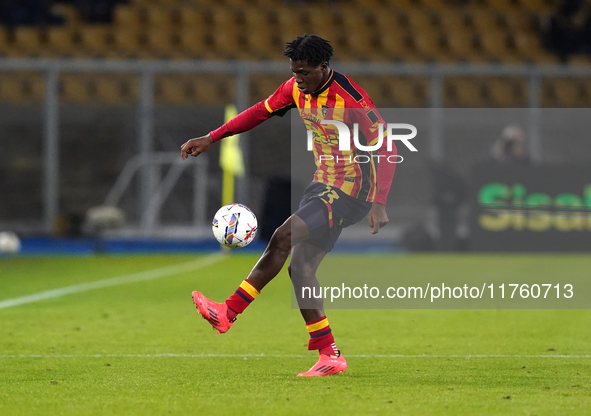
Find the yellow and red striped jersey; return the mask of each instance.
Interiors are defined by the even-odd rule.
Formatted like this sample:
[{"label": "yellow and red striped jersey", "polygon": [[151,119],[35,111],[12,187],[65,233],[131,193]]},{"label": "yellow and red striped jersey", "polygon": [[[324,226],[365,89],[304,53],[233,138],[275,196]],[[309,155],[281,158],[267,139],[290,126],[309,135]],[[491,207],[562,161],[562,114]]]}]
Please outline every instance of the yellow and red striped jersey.
[{"label": "yellow and red striped jersey", "polygon": [[[357,123],[359,128],[359,142],[364,145],[373,145],[378,138],[378,123],[384,123],[373,102],[364,90],[346,76],[332,70],[325,85],[312,94],[305,94],[299,91],[294,78],[287,80],[263,103],[270,114],[280,114],[289,109],[297,107],[301,117],[308,130],[313,132],[313,149],[316,166],[314,180],[340,189],[346,194],[359,199],[373,202],[378,191],[376,178],[377,170],[375,161],[371,154],[355,148],[352,134],[350,151],[339,151],[338,131],[335,125],[320,125],[320,120],[332,120],[341,121],[348,125],[353,134],[353,123]],[[362,159],[365,163],[359,163],[360,155],[370,156]]]}]

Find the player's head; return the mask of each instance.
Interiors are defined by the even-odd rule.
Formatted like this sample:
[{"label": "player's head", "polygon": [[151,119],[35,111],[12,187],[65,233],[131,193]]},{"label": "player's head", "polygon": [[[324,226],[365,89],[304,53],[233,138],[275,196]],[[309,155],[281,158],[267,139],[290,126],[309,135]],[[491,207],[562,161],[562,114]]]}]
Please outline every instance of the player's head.
[{"label": "player's head", "polygon": [[330,71],[329,62],[333,55],[333,48],[328,41],[318,36],[305,34],[307,35],[297,37],[293,40],[287,43],[284,51],[284,55],[290,58],[290,66],[299,90],[305,94],[309,94],[319,89],[327,81]]}]

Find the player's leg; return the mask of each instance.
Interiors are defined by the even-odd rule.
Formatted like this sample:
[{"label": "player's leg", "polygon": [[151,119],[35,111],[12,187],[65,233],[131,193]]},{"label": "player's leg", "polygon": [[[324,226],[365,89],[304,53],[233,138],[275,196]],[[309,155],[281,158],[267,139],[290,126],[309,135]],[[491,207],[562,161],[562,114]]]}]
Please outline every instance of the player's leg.
[{"label": "player's leg", "polygon": [[345,371],[347,367],[346,361],[336,346],[331,329],[323,308],[323,299],[310,296],[305,297],[304,293],[319,293],[320,287],[316,274],[318,268],[326,253],[324,249],[307,242],[303,242],[293,247],[290,262],[288,269],[299,305],[301,314],[305,321],[310,336],[308,350],[318,350],[320,355],[318,362],[308,371],[298,375],[301,376],[320,376],[336,374]]},{"label": "player's leg", "polygon": [[294,214],[287,219],[274,233],[263,254],[246,279],[259,291],[263,289],[281,270],[290,253],[292,247],[303,241],[307,240],[310,235],[309,230],[307,225],[299,216]]},{"label": "player's leg", "polygon": [[310,237],[308,227],[304,221],[296,215],[292,215],[276,230],[268,244],[265,251],[246,279],[242,282],[233,294],[223,303],[213,302],[197,291],[193,292],[193,299],[201,315],[220,333],[225,333],[230,329],[238,314],[242,313],[258,295],[263,288],[280,272],[288,257],[292,246]]},{"label": "player's leg", "polygon": [[306,242],[302,242],[292,248],[290,261],[288,270],[300,309],[302,316],[306,322],[312,322],[324,317],[323,300],[312,297],[302,298],[302,289],[307,294],[307,288],[310,288],[310,293],[319,293],[320,288],[318,280],[316,276],[316,272],[321,262],[327,253],[320,248]]}]

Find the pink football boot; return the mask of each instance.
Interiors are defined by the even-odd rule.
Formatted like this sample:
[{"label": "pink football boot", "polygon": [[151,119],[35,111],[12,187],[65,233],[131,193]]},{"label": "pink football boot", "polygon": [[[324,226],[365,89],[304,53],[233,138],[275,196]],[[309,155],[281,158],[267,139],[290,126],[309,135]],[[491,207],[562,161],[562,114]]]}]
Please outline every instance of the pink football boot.
[{"label": "pink football boot", "polygon": [[192,294],[194,303],[202,317],[210,323],[214,329],[216,329],[220,335],[221,334],[225,333],[230,329],[233,324],[234,320],[231,322],[227,317],[227,305],[224,303],[220,303],[214,302],[207,298],[201,293],[195,290]]},{"label": "pink football boot", "polygon": [[345,372],[347,368],[347,362],[339,350],[338,356],[331,356],[323,354],[320,354],[320,357],[318,361],[311,369],[306,372],[298,374],[298,377],[305,377],[322,376],[338,374],[338,373]]}]

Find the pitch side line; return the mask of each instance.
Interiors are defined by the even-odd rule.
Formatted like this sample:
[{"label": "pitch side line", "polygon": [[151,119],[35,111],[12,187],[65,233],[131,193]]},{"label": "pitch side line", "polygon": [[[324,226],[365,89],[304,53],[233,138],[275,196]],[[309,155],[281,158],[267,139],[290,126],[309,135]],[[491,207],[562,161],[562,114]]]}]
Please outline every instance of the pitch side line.
[{"label": "pitch side line", "polygon": [[[175,358],[309,358],[311,355],[269,354],[177,354],[171,353],[169,354],[114,354],[62,355],[20,354],[9,355],[11,354],[0,355],[0,358],[168,358],[166,357]],[[402,354],[382,355],[353,355],[347,354],[346,358],[467,358],[553,358],[581,358],[586,359],[591,358],[591,355],[538,355],[518,354],[514,355],[508,354],[478,354],[456,355],[406,355]]]},{"label": "pitch side line", "polygon": [[215,254],[197,260],[142,272],[89,282],[64,287],[31,294],[16,298],[0,301],[0,309],[4,309],[25,304],[32,303],[96,289],[149,280],[153,280],[163,277],[190,271],[195,271],[212,265],[225,258],[221,255]]}]

